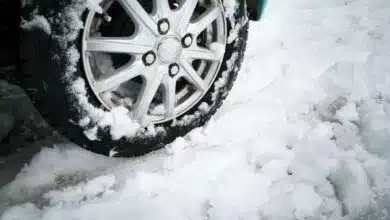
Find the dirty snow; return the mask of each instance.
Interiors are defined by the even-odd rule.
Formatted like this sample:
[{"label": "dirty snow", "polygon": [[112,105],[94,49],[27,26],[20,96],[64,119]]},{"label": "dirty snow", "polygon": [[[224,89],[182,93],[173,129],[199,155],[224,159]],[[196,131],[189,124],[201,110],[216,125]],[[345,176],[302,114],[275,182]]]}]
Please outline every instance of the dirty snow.
[{"label": "dirty snow", "polygon": [[69,144],[42,149],[12,182],[0,190],[1,220],[52,220],[161,219],[179,220],[188,219],[227,220],[246,219],[390,219],[390,212],[390,145],[390,52],[390,1],[384,0],[316,1],[305,0],[289,1],[269,1],[263,22],[251,23],[249,43],[244,66],[230,95],[221,109],[205,127],[196,129],[185,137],[179,138],[164,149],[138,159],[121,159],[107,158],[90,153]]}]

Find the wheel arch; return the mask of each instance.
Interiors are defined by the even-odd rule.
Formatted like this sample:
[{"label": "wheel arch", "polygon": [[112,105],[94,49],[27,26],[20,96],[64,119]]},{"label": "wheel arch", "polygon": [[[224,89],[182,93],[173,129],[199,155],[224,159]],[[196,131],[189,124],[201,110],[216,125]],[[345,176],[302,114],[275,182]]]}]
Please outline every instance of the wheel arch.
[{"label": "wheel arch", "polygon": [[248,16],[250,20],[255,21],[259,21],[261,18],[264,12],[264,10],[267,4],[268,0],[246,0],[247,2],[247,6]]}]

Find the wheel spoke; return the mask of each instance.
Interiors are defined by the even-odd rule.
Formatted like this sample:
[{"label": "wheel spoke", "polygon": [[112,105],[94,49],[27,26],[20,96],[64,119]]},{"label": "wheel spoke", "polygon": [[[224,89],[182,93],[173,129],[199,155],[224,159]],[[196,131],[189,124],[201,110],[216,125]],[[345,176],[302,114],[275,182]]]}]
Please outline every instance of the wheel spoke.
[{"label": "wheel spoke", "polygon": [[181,34],[185,33],[190,22],[190,20],[195,10],[198,0],[185,0],[187,1],[182,1],[182,4],[179,10],[179,19],[180,19],[178,23],[177,29]]},{"label": "wheel spoke", "polygon": [[170,15],[171,8],[170,10],[170,7],[168,1],[169,0],[154,0],[154,12],[161,18],[159,19],[166,18]]},{"label": "wheel spoke", "polygon": [[108,78],[99,80],[94,83],[95,88],[98,93],[101,93],[109,90],[121,85],[121,84],[130,80],[141,74],[142,72],[145,68],[143,64],[142,63],[138,61],[138,62],[126,65],[118,69],[109,77]]},{"label": "wheel spoke", "polygon": [[142,27],[147,29],[153,34],[158,37],[158,32],[156,23],[154,22],[152,18],[145,10],[140,4],[137,0],[119,0],[120,3],[128,14],[134,19],[136,23],[140,25]]},{"label": "wheel spoke", "polygon": [[153,47],[151,43],[144,41],[121,37],[94,37],[87,40],[86,45],[86,50],[89,51],[98,52],[119,53],[138,54],[142,54],[152,49]]},{"label": "wheel spoke", "polygon": [[196,88],[202,92],[205,92],[207,88],[207,86],[203,79],[200,76],[195,70],[190,63],[186,60],[182,58],[180,62],[180,64],[185,73],[183,76],[193,84]]},{"label": "wheel spoke", "polygon": [[168,76],[167,75],[164,79],[163,85],[164,87],[164,99],[165,113],[166,117],[172,118],[170,117],[175,117],[175,113],[176,97],[176,81],[175,79]]},{"label": "wheel spoke", "polygon": [[189,59],[197,59],[213,61],[220,61],[220,57],[212,51],[212,50],[195,46],[195,47],[184,50],[184,56]]},{"label": "wheel spoke", "polygon": [[215,6],[212,7],[212,8],[207,11],[198,19],[194,23],[190,23],[188,28],[188,32],[193,34],[194,36],[198,36],[202,31],[214,21],[217,19],[220,14],[220,10],[219,7]]},{"label": "wheel spoke", "polygon": [[133,117],[137,120],[143,123],[146,118],[150,105],[161,84],[165,74],[161,74],[161,69],[156,65],[154,66],[148,67],[147,71],[143,74],[145,76],[145,80],[144,85],[133,110]]}]

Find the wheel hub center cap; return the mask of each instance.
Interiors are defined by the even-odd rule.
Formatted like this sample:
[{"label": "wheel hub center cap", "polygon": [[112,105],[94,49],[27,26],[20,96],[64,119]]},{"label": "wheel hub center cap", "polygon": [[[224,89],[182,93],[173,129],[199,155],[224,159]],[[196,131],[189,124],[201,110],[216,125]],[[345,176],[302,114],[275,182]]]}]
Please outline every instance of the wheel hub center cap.
[{"label": "wheel hub center cap", "polygon": [[170,37],[163,38],[158,45],[157,52],[158,56],[160,60],[167,63],[171,63],[177,61],[178,58],[182,50],[182,46],[180,40],[173,36],[168,36]]}]

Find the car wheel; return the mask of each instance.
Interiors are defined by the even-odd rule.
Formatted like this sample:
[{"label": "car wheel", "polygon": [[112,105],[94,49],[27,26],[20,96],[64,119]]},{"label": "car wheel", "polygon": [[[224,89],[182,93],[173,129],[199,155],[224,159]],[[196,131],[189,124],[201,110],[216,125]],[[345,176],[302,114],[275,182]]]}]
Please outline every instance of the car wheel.
[{"label": "car wheel", "polygon": [[248,22],[245,1],[237,1],[236,5],[224,4],[218,0],[114,0],[105,0],[100,3],[100,8],[92,7],[86,8],[84,2],[79,0],[41,0],[25,10],[22,26],[22,35],[23,83],[35,106],[49,123],[66,137],[77,144],[96,153],[112,156],[138,156],[162,147],[195,128],[204,125],[218,109],[232,87],[243,59],[248,32]]}]

